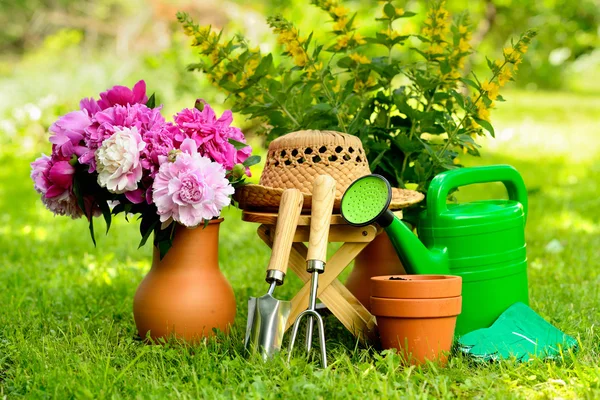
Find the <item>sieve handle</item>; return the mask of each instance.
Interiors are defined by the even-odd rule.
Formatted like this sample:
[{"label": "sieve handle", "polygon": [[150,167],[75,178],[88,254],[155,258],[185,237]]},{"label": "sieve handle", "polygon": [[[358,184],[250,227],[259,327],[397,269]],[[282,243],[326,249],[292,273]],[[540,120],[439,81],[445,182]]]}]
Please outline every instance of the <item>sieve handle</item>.
[{"label": "sieve handle", "polygon": [[[303,194],[297,189],[286,189],[281,196],[277,221],[274,235],[272,251],[270,260],[267,271],[275,270],[280,271],[285,276],[287,269],[292,245],[303,203]],[[271,276],[268,272],[267,277]]]},{"label": "sieve handle", "polygon": [[309,243],[307,256],[307,260],[317,260],[325,262],[326,258],[328,238],[335,195],[336,182],[330,175],[320,175],[314,180],[313,187]]},{"label": "sieve handle", "polygon": [[525,218],[527,218],[528,208],[528,203],[527,190],[523,179],[517,170],[513,167],[509,165],[491,165],[493,166],[472,167],[452,170],[444,172],[436,176],[432,181],[427,192],[427,207],[428,213],[433,216],[439,215],[447,210],[447,198],[450,191],[461,186],[480,183],[502,182],[505,186],[508,193],[509,199],[514,200],[522,204]]}]

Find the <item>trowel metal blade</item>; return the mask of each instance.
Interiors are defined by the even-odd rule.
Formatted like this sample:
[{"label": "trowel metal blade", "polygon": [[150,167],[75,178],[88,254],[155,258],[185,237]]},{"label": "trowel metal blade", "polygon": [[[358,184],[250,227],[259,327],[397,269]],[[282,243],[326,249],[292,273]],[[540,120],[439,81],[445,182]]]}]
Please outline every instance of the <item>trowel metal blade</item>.
[{"label": "trowel metal blade", "polygon": [[271,294],[266,294],[259,298],[249,298],[249,314],[246,335],[246,348],[253,352],[258,351],[265,360],[273,355],[281,349],[285,329],[291,310],[291,302],[275,299]]}]

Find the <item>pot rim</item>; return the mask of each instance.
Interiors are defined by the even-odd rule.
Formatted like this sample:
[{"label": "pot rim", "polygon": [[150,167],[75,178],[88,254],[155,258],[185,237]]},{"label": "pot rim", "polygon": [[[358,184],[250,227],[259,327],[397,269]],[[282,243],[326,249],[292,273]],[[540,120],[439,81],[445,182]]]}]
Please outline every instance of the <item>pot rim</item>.
[{"label": "pot rim", "polygon": [[395,299],[375,297],[371,297],[371,313],[377,317],[410,318],[433,318],[456,317],[461,313],[462,307],[462,296],[455,297],[426,299]]},{"label": "pot rim", "polygon": [[[401,299],[425,299],[446,298],[460,296],[462,288],[462,277],[454,275],[435,275],[395,275],[377,276],[371,278],[371,296],[380,298]],[[389,278],[402,278],[398,280],[392,280]]]}]

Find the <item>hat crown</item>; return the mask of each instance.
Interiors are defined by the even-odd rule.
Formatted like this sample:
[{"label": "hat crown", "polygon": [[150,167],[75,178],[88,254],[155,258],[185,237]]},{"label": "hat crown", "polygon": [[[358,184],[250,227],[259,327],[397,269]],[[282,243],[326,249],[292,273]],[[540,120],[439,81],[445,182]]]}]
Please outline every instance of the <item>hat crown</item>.
[{"label": "hat crown", "polygon": [[311,193],[314,179],[321,174],[327,174],[333,177],[337,182],[336,195],[341,196],[352,182],[360,177],[370,174],[367,158],[359,138],[355,136],[335,131],[304,130],[287,134],[272,141],[269,146],[264,170],[260,179],[260,184],[267,187],[284,189],[289,188],[296,188],[305,193]]}]

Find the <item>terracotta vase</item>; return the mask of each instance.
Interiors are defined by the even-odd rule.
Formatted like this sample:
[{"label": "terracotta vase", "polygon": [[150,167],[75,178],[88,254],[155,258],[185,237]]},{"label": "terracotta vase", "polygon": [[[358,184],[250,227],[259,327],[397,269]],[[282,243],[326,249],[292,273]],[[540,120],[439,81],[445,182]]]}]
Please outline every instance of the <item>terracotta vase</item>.
[{"label": "terracotta vase", "polygon": [[376,276],[397,275],[407,274],[393,246],[386,233],[382,231],[355,259],[354,266],[346,281],[345,285],[356,298],[370,311],[370,287],[369,283],[371,278]]},{"label": "terracotta vase", "polygon": [[398,275],[374,277],[371,280],[371,311],[376,316],[382,347],[386,349],[394,348],[400,352],[408,362],[415,365],[422,364],[429,360],[445,365],[452,345],[457,316],[461,313],[462,299],[461,295],[462,281],[461,277],[445,275]]},{"label": "terracotta vase", "polygon": [[158,250],[154,248],[152,267],[137,289],[134,300],[134,316],[139,335],[145,339],[149,331],[151,339],[164,338],[172,336],[192,342],[201,338],[213,335],[213,327],[226,332],[233,323],[236,313],[235,297],[231,286],[219,269],[218,258],[218,243],[219,227],[222,219],[212,221],[204,228],[189,229],[178,225],[172,247],[161,261]]}]

